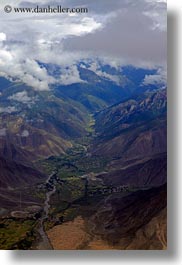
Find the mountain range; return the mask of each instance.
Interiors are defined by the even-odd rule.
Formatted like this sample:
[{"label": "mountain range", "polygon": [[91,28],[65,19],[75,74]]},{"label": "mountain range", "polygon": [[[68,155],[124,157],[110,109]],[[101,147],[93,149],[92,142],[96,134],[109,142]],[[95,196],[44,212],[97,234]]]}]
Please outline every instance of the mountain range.
[{"label": "mountain range", "polygon": [[[145,226],[166,207],[167,143],[167,102],[166,85],[161,83],[144,84],[145,76],[157,76],[158,69],[146,69],[129,66],[115,68],[108,65],[103,65],[97,70],[85,62],[80,62],[77,66],[81,82],[71,84],[64,84],[56,83],[51,85],[49,91],[41,91],[14,80],[2,77],[0,79],[0,186],[1,208],[12,211],[18,209],[19,192],[21,192],[24,201],[42,205],[42,198],[26,190],[38,190],[42,192],[40,187],[46,180],[51,172],[58,172],[60,177],[66,182],[68,177],[80,177],[91,174],[88,184],[102,183],[102,187],[116,187],[125,186],[129,191],[125,197],[117,197],[114,193],[100,202],[97,210],[88,221],[95,224],[95,233],[101,236],[103,240],[108,240],[111,235],[111,241],[118,244],[117,234],[122,237],[129,233],[134,234]],[[63,73],[61,67],[42,64],[53,77],[57,77]],[[133,225],[127,223],[126,215],[133,220]],[[54,205],[55,198],[53,198],[53,208],[59,207]],[[142,216],[145,216],[144,221],[140,221]],[[137,219],[133,218],[137,211]],[[146,212],[148,206],[150,211]],[[120,229],[124,224],[125,228]]]}]

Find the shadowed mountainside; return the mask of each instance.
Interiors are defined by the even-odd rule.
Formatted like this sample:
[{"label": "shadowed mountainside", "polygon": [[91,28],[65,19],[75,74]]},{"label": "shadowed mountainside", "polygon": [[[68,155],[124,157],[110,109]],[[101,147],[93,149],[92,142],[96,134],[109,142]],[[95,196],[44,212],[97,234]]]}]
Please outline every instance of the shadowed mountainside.
[{"label": "shadowed mountainside", "polygon": [[[165,215],[161,214],[161,212],[166,206],[167,201],[166,190],[166,185],[163,185],[162,187],[150,189],[151,190],[139,191],[135,192],[127,196],[120,198],[108,198],[105,204],[99,208],[96,214],[92,217],[90,226],[92,226],[92,221],[94,224],[92,232],[101,236],[105,240],[111,244],[118,245],[123,249],[129,249],[133,243],[132,249],[161,249],[161,245],[159,241],[156,237],[159,234],[155,234],[160,228],[155,225],[152,228],[150,222],[154,222],[153,219],[156,216],[164,221]],[[142,234],[142,229],[145,233],[142,238],[138,235]],[[165,238],[167,232],[164,225],[164,229]],[[156,239],[152,242],[152,241],[154,238]],[[134,240],[138,238],[138,240]]]},{"label": "shadowed mountainside", "polygon": [[167,103],[166,98],[166,90],[159,90],[158,92],[146,93],[139,96],[135,99],[130,99],[113,106],[100,112],[96,116],[96,138],[93,144],[92,154],[104,154],[113,157],[122,157],[122,160],[131,160],[166,152],[167,143],[166,138],[166,107]]},{"label": "shadowed mountainside", "polygon": [[6,160],[5,158],[1,157],[0,158],[0,169],[1,167],[0,176],[0,187],[3,188],[12,188],[21,187],[28,184],[31,185],[41,181],[44,177],[45,179],[45,175],[40,172],[34,168],[23,165],[10,160]]},{"label": "shadowed mountainside", "polygon": [[123,169],[113,170],[108,173],[100,174],[102,175],[97,175],[97,177],[102,179],[106,185],[111,185],[115,186],[120,185],[125,185],[131,187],[155,187],[165,184],[167,179],[167,159],[166,154],[160,154],[160,156],[157,156],[150,158],[144,162],[139,161],[133,165],[127,167]]}]

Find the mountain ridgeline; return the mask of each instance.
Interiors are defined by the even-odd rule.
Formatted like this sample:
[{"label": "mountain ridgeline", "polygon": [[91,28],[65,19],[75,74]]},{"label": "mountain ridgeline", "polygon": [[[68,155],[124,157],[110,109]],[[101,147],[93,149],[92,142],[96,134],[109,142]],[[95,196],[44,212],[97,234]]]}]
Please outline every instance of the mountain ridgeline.
[{"label": "mountain ridgeline", "polygon": [[[51,212],[54,217],[49,216],[45,227],[49,230],[60,222],[56,221],[62,216],[61,220],[71,221],[79,215],[85,220],[90,235],[95,233],[100,242],[107,242],[111,248],[115,247],[121,249],[121,245],[126,249],[134,248],[145,249],[160,248],[164,247],[158,238],[158,233],[144,238],[138,236],[157,223],[165,223],[167,158],[167,99],[166,88],[164,84],[144,84],[145,76],[157,74],[157,69],[151,70],[127,66],[116,69],[108,65],[103,66],[100,71],[95,71],[84,62],[77,65],[81,81],[73,84],[52,84],[49,91],[40,91],[22,83],[10,81],[4,77],[0,77],[0,187],[1,209],[9,213],[14,210],[19,210],[19,195],[21,191],[23,201],[20,208],[33,204],[41,206],[46,192],[51,190],[53,184],[56,183],[55,192],[50,202]],[[51,75],[61,75],[61,69],[48,65],[43,65]],[[97,240],[93,235],[87,249]],[[47,183],[48,175],[55,179]],[[85,205],[89,207],[85,213]],[[165,231],[165,224],[161,226]]]}]

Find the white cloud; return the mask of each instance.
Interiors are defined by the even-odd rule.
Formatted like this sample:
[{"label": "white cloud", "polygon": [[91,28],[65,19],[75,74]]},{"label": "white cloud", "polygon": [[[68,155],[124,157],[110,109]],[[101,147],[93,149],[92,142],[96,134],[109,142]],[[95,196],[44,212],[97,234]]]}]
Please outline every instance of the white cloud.
[{"label": "white cloud", "polygon": [[[61,15],[61,21],[60,19],[60,15],[50,15],[50,17],[44,14],[39,14],[36,16],[32,17],[32,14],[20,15],[11,13],[10,17],[7,15],[0,18],[0,31],[2,29],[7,33],[0,33],[0,40],[4,41],[1,46],[0,55],[0,76],[11,77],[23,82],[37,90],[43,91],[44,90],[48,90],[50,85],[59,81],[48,75],[46,69],[41,67],[37,62],[52,63],[71,68],[74,67],[74,76],[72,76],[72,71],[68,71],[65,77],[61,77],[61,82],[67,84],[70,77],[70,84],[75,80],[81,81],[80,79],[76,74],[75,66],[71,66],[80,55],[71,52],[67,53],[63,51],[62,43],[63,39],[68,38],[71,36],[82,36],[93,32],[98,29],[103,25],[92,17],[84,15],[82,17],[76,16],[71,17],[67,15]],[[11,1],[7,3],[13,6],[17,6],[24,2],[18,0],[16,4]],[[38,2],[30,0],[28,4]],[[41,1],[42,5],[48,1]],[[28,6],[27,2],[24,6]],[[68,77],[69,72],[71,76]],[[52,2],[51,5],[55,5]]]},{"label": "white cloud", "polygon": [[28,137],[29,135],[29,131],[28,130],[24,130],[21,134],[22,137]]},{"label": "white cloud", "polygon": [[102,69],[101,70],[101,66],[97,61],[93,61],[95,62],[92,62],[88,68],[90,70],[97,74],[99,76],[105,78],[118,84],[120,83],[120,79],[117,75],[113,75],[109,74]]},{"label": "white cloud", "polygon": [[19,56],[19,50],[9,51],[6,46],[5,48],[4,46],[4,50],[0,50],[0,74],[6,77],[12,77],[16,79],[17,81],[21,81],[32,87],[37,90],[48,90],[49,88],[49,84],[53,83],[54,81],[53,77],[48,76],[47,72],[45,68],[41,68],[35,60],[27,58],[28,59],[24,59]]},{"label": "white cloud", "polygon": [[[164,10],[160,12],[152,11],[154,12],[144,12],[143,14],[147,16],[152,19],[153,23],[150,28],[153,30],[155,30],[166,31],[167,29],[167,14],[165,10]],[[162,13],[163,11],[163,15]]]},{"label": "white cloud", "polygon": [[21,91],[23,92],[18,92],[14,94],[13,95],[8,97],[9,100],[12,100],[20,102],[25,104],[29,104],[32,103],[30,104],[36,103],[34,102],[38,99],[35,97],[29,97],[27,91]]},{"label": "white cloud", "polygon": [[153,30],[163,31],[166,32],[167,30],[167,1],[165,0],[145,0],[149,3],[149,7],[151,7],[146,11],[143,12],[143,14],[150,18],[152,21],[153,22],[151,26],[149,27]]},{"label": "white cloud", "polygon": [[80,79],[80,77],[79,72],[76,65],[74,65],[67,68],[64,68],[61,73],[60,82],[61,84],[65,85],[69,85],[75,83],[80,83],[84,81]]},{"label": "white cloud", "polygon": [[14,107],[9,106],[7,107],[0,107],[0,113],[6,113],[10,114],[17,111],[18,110]]},{"label": "white cloud", "polygon": [[7,40],[6,39],[6,34],[2,32],[0,32],[0,42]]},{"label": "white cloud", "polygon": [[165,69],[159,68],[157,72],[157,74],[153,75],[146,75],[143,82],[143,85],[162,85],[166,86],[167,82],[167,71]]},{"label": "white cloud", "polygon": [[[151,63],[158,57],[161,64],[163,53],[160,47],[164,47],[163,40],[164,35],[160,32],[165,32],[166,28],[166,23],[165,16],[166,10],[164,1],[160,1],[138,0],[136,4],[129,0],[119,0],[115,1],[107,0],[92,0],[94,1],[80,0],[76,1],[70,0],[62,0],[60,5],[70,7],[81,6],[89,8],[89,13],[71,16],[67,14],[49,14],[13,13],[7,14],[2,11],[0,18],[0,75],[23,82],[37,90],[48,90],[51,84],[59,82],[62,84],[68,84],[81,81],[76,65],[77,61],[92,57],[107,58],[107,61],[116,63],[117,65],[123,61],[136,64],[140,61],[147,63]],[[1,0],[0,7],[1,11],[7,5],[29,7],[27,6],[46,5],[57,6],[61,1],[52,0],[30,0],[26,1],[18,0]],[[57,64],[63,69],[60,80],[50,76],[45,68],[40,66],[39,62],[50,64]],[[111,76],[106,73],[98,70],[97,72],[104,77],[114,81],[117,77]],[[74,50],[71,44],[74,39],[78,40],[78,45],[74,43]],[[87,36],[91,38],[85,43],[84,41]],[[137,41],[133,42],[132,36]],[[151,40],[149,37],[151,33]]]}]

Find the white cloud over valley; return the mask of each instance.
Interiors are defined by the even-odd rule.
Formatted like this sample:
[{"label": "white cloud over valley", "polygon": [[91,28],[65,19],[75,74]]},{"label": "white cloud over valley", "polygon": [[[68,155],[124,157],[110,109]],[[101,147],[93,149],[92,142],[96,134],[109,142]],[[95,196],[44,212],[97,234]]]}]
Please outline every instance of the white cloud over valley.
[{"label": "white cloud over valley", "polygon": [[[85,61],[90,58],[98,58],[114,65],[128,64],[154,66],[165,68],[166,60],[166,5],[165,1],[137,0],[139,1],[123,0],[114,1],[108,0],[95,0],[91,1],[81,0],[76,1],[70,0],[65,0],[61,1],[61,5],[67,7],[87,7],[90,13],[73,15],[65,14],[44,14],[12,13],[6,14],[3,10],[8,1],[2,0],[0,5],[0,75],[20,81],[32,87],[36,90],[42,91],[49,90],[52,84],[58,83],[67,85],[73,83],[82,82],[76,65],[79,60]],[[7,4],[13,7],[32,7],[49,5],[54,6],[60,5],[60,1],[38,0],[40,1],[30,0],[25,1],[19,0],[15,1],[9,0]],[[44,64],[55,64],[61,66],[61,72],[60,76],[55,78],[49,74]],[[99,69],[95,69],[99,75],[117,82],[117,77],[108,75]],[[150,79],[147,76],[145,82]],[[23,99],[26,101],[25,94]]]},{"label": "white cloud over valley", "polygon": [[143,85],[159,85],[163,84],[164,86],[166,85],[167,75],[167,71],[165,69],[159,68],[156,74],[154,75],[146,75],[143,82]]},{"label": "white cloud over valley", "polygon": [[23,92],[18,92],[8,97],[9,100],[13,100],[24,104],[33,104],[38,100],[37,97],[32,97],[28,96],[28,95],[27,91],[21,91]]}]

